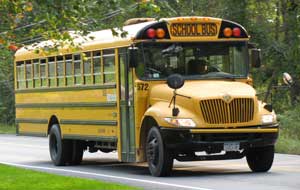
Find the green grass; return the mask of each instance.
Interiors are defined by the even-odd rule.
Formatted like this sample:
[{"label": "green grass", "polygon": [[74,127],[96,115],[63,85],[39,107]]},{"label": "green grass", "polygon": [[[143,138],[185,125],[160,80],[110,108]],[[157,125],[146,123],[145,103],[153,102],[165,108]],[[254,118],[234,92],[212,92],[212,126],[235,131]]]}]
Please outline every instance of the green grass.
[{"label": "green grass", "polygon": [[279,139],[276,145],[276,152],[279,153],[293,154],[297,154],[300,155],[300,140],[298,139],[293,139],[289,138],[289,136],[284,133],[286,132],[281,132]]},{"label": "green grass", "polygon": [[0,134],[15,134],[16,133],[16,129],[15,126],[11,125],[7,125],[3,124],[0,123]]},{"label": "green grass", "polygon": [[124,190],[139,189],[133,187],[111,183],[103,182],[95,180],[86,179],[71,177],[62,176],[40,172],[3,165],[0,164],[0,189],[7,190],[23,190],[27,189],[34,190],[87,190],[124,189]]},{"label": "green grass", "polygon": [[276,152],[280,153],[299,154],[300,156],[300,105],[298,105],[291,109],[286,111],[282,114],[278,116],[280,123],[280,128],[279,137],[278,141],[276,145]]}]

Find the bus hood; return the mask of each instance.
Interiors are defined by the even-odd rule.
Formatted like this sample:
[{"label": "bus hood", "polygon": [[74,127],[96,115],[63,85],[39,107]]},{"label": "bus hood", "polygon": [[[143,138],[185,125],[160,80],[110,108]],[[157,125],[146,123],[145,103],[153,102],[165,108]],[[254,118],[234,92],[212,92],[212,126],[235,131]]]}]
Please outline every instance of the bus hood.
[{"label": "bus hood", "polygon": [[[256,93],[252,86],[241,82],[229,81],[186,81],[183,87],[177,90],[177,94],[188,96],[195,100],[195,99],[199,100],[208,99],[223,98],[224,96],[228,96],[232,98],[239,97],[246,97],[251,98],[255,97]],[[159,84],[155,85],[151,88],[150,97],[150,104],[153,104],[158,101],[169,101],[172,97],[173,93],[173,89],[169,88],[166,84]],[[177,96],[178,100],[181,99],[181,101],[177,104],[184,103],[181,97]]]}]

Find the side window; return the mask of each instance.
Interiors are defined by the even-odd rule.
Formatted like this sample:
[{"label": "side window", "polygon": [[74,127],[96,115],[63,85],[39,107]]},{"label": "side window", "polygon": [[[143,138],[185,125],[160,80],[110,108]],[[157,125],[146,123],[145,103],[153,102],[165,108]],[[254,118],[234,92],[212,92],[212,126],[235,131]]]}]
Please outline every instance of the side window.
[{"label": "side window", "polygon": [[41,86],[40,77],[40,70],[39,59],[34,59],[33,62],[33,70],[34,74],[33,78],[34,86],[35,88],[39,88]]},{"label": "side window", "polygon": [[80,54],[76,54],[74,56],[73,54],[74,66],[75,84],[77,85],[80,85],[82,81],[81,64],[81,56]]},{"label": "side window", "polygon": [[41,85],[42,87],[46,87],[48,85],[46,71],[47,63],[46,59],[41,59],[40,62],[40,69]]},{"label": "side window", "polygon": [[91,52],[86,52],[85,54],[84,52],[83,63],[83,68],[84,72],[83,70],[84,78],[83,76],[84,81],[84,84],[92,84],[91,75]]},{"label": "side window", "polygon": [[17,75],[17,87],[20,89],[22,89],[26,87],[25,78],[24,73],[25,75],[25,68],[24,70],[25,64],[24,66],[24,61],[20,61],[16,63]]},{"label": "side window", "polygon": [[30,60],[28,60],[25,62],[26,66],[26,84],[27,82],[26,87],[29,88],[33,88],[33,84],[32,73],[33,75],[32,70],[32,61]]},{"label": "side window", "polygon": [[103,51],[103,55],[104,73],[104,83],[114,83],[116,82],[115,75],[115,57],[114,50],[105,50]]},{"label": "side window", "polygon": [[101,69],[101,52],[99,51],[94,51],[93,54],[93,79],[95,80],[93,80],[95,84],[100,84],[102,83],[102,79],[101,74],[102,74]]},{"label": "side window", "polygon": [[74,79],[73,72],[74,74],[73,68],[74,70],[73,64],[73,60],[72,55],[67,55],[65,56],[66,72],[66,80],[67,86],[71,86],[74,85]]},{"label": "side window", "polygon": [[50,87],[54,87],[56,86],[55,81],[56,83],[55,68],[55,57],[49,57],[48,60],[48,76]]},{"label": "side window", "polygon": [[57,84],[60,88],[60,86],[64,86],[65,85],[64,82],[64,76],[65,68],[64,57],[62,56],[58,56],[56,57],[57,69],[56,67],[57,71],[56,70],[57,74]]}]

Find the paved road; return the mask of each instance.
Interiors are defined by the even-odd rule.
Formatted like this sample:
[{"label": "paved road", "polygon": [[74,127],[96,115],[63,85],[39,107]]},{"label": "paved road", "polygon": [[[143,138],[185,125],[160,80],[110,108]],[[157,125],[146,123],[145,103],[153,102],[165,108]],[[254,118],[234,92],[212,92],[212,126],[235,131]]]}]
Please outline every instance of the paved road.
[{"label": "paved road", "polygon": [[165,189],[169,190],[178,189],[183,190],[187,189],[212,190],[300,190],[300,156],[290,155],[276,154],[274,164],[270,172],[257,174],[251,172],[246,163],[245,159],[238,160],[222,161],[183,162],[175,162],[173,174],[171,177],[156,178],[149,175],[148,170],[145,164],[136,164],[118,163],[116,157],[116,153],[105,154],[100,152],[92,154],[85,152],[83,164],[79,166],[55,167],[51,163],[48,151],[48,138],[16,136],[12,135],[0,135],[0,163],[8,164],[23,167],[71,176],[78,176],[122,183],[141,187],[145,189]]}]

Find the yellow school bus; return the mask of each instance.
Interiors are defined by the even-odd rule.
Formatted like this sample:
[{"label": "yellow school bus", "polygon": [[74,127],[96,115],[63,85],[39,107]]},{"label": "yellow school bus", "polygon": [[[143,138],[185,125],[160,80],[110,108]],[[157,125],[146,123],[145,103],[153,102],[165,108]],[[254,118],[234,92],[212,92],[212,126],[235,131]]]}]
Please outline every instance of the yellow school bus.
[{"label": "yellow school bus", "polygon": [[249,43],[249,35],[241,25],[231,21],[208,17],[178,17],[158,20],[150,19],[137,19],[129,21],[122,29],[128,34],[124,37],[113,36],[111,30],[104,30],[90,33],[87,37],[77,36],[74,41],[80,48],[61,47],[57,52],[46,54],[35,50],[52,42],[42,42],[34,47],[22,48],[15,53],[15,84],[17,133],[21,135],[49,136],[50,157],[56,166],[81,164],[84,151],[94,152],[101,151],[105,153],[117,150],[119,162],[148,162],[150,173],[154,176],[165,176],[171,174],[174,159],[181,161],[218,160],[246,158],[250,169],[255,172],[266,172],[272,167],[274,153],[274,145],[278,136],[278,124],[275,113],[270,105],[259,100],[252,85],[252,80],[249,74],[250,67],[260,67],[260,51]]}]

